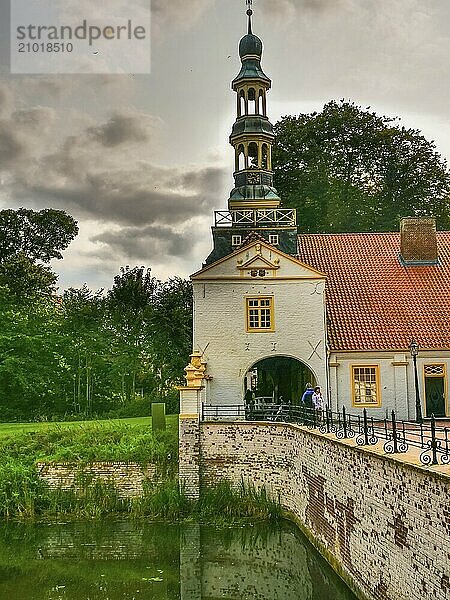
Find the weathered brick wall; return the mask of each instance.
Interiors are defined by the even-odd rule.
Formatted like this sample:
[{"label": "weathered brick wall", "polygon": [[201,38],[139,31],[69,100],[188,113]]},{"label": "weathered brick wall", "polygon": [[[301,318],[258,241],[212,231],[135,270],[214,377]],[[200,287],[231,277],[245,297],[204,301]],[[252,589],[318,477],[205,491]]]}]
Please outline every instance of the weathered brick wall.
[{"label": "weathered brick wall", "polygon": [[142,495],[144,481],[158,483],[158,475],[156,466],[150,464],[144,467],[136,463],[118,462],[96,462],[85,465],[64,463],[41,463],[37,465],[40,478],[47,482],[52,489],[76,489],[80,487],[77,483],[80,477],[86,477],[94,481],[99,479],[113,483],[118,492],[120,497],[134,497]]},{"label": "weathered brick wall", "polygon": [[444,600],[450,598],[450,478],[345,444],[292,425],[278,424],[243,424],[205,423],[201,424],[201,472],[205,484],[223,478],[239,484],[241,479],[257,486],[266,486],[275,496],[279,495],[283,504],[305,529],[312,541],[362,598],[373,600],[416,600],[433,599]]},{"label": "weathered brick wall", "polygon": [[179,473],[180,483],[184,491],[189,498],[196,499],[199,497],[200,480],[200,428],[199,417],[194,415],[180,415],[179,422]]}]

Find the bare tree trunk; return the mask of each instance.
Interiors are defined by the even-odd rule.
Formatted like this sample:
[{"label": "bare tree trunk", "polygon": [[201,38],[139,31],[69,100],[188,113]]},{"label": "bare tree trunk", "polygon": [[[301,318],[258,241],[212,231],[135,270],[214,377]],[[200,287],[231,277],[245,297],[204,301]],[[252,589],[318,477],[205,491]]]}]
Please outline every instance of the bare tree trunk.
[{"label": "bare tree trunk", "polygon": [[78,367],[77,378],[77,408],[79,414],[81,411],[81,369],[82,371],[81,362],[81,356],[79,355]]},{"label": "bare tree trunk", "polygon": [[122,403],[124,403],[126,399],[125,380],[125,375],[126,374],[122,373],[121,378],[122,400]]},{"label": "bare tree trunk", "polygon": [[90,356],[86,353],[85,360],[85,383],[86,387],[85,392],[85,399],[86,413],[91,415],[92,409],[92,369],[90,360]]}]

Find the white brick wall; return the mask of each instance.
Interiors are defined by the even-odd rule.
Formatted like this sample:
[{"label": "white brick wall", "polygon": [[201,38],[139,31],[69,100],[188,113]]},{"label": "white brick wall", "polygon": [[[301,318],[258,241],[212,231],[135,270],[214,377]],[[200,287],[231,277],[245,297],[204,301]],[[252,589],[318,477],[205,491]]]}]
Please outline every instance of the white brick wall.
[{"label": "white brick wall", "polygon": [[[357,353],[333,353],[330,357],[330,396],[332,400],[333,410],[340,409],[344,406],[354,414],[359,410],[352,406],[352,396],[351,365],[379,365],[380,375],[381,398],[382,402],[381,408],[368,408],[369,416],[384,418],[386,411],[390,414],[393,409],[399,419],[415,420],[415,398],[414,373],[412,361],[410,355],[395,353],[373,353],[369,352]],[[424,364],[445,364],[448,374],[450,367],[450,352],[439,352],[423,351],[417,361],[419,381],[419,386],[423,415],[425,415],[425,385],[423,373]],[[450,393],[448,377],[447,376],[445,393],[448,399]]]},{"label": "white brick wall", "polygon": [[[237,404],[244,396],[244,376],[256,362],[264,358],[279,355],[293,357],[305,363],[313,371],[326,396],[327,392],[323,282],[319,280],[305,280],[285,281],[269,280],[249,282],[251,281],[216,281],[194,282],[194,349],[206,349],[207,374],[213,377],[207,388],[207,401],[216,404]],[[245,297],[260,296],[274,296],[275,332],[246,333]],[[318,356],[312,352],[317,345]],[[320,293],[315,293],[319,285]],[[299,390],[300,398],[303,390]]]}]

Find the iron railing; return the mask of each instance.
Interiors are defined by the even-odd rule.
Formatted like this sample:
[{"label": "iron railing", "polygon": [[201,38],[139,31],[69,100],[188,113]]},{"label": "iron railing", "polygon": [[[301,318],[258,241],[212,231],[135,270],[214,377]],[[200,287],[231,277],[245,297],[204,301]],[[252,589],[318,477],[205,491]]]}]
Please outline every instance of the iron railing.
[{"label": "iron railing", "polygon": [[429,421],[417,423],[397,419],[394,411],[383,419],[377,419],[369,416],[366,409],[358,415],[348,413],[344,406],[340,412],[333,412],[328,407],[323,410],[317,410],[304,406],[269,404],[260,406],[228,405],[216,406],[203,404],[201,417],[202,421],[227,421],[238,420],[294,423],[305,426],[312,430],[315,429],[325,434],[334,434],[338,440],[355,438],[357,446],[370,446],[383,442],[385,454],[395,454],[407,452],[411,446],[421,449],[420,460],[423,465],[450,465],[450,428],[439,426],[433,414]]},{"label": "iron railing", "polygon": [[252,209],[248,210],[215,211],[215,227],[245,226],[264,227],[283,227],[296,225],[296,209]]}]

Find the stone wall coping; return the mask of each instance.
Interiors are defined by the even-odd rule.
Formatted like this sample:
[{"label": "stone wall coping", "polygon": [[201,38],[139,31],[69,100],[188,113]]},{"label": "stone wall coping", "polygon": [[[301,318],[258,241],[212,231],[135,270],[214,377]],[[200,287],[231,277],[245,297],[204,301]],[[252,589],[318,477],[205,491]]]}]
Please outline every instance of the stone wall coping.
[{"label": "stone wall coping", "polygon": [[425,466],[418,463],[418,455],[423,451],[419,448],[412,447],[418,452],[409,451],[405,454],[385,454],[382,449],[378,449],[373,446],[361,446],[357,445],[355,440],[350,438],[344,439],[336,439],[333,434],[324,434],[318,431],[311,430],[304,426],[292,423],[259,421],[242,421],[203,421],[201,426],[208,425],[219,426],[234,425],[250,427],[256,425],[268,427],[284,428],[301,431],[317,438],[326,439],[333,444],[340,446],[347,446],[363,454],[369,454],[377,458],[382,461],[385,460],[392,463],[408,467],[423,474],[430,475],[436,478],[444,481],[450,483],[450,466],[438,465],[431,467]]}]

